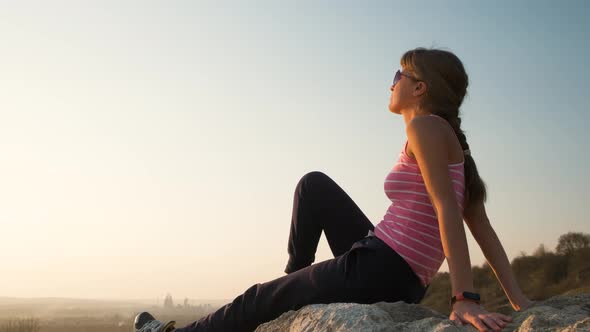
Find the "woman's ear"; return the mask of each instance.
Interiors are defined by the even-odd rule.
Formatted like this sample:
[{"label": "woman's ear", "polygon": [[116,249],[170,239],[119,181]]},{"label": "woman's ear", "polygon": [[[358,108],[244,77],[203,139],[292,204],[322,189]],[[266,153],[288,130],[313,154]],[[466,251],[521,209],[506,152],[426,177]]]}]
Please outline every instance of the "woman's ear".
[{"label": "woman's ear", "polygon": [[428,88],[425,82],[421,81],[418,81],[414,90],[413,95],[416,96],[420,96],[426,93],[428,89]]}]

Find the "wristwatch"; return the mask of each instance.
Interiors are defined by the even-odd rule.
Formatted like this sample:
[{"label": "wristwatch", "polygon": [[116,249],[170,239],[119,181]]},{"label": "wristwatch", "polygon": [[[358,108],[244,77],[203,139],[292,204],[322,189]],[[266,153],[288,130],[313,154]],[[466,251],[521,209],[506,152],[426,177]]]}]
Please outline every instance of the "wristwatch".
[{"label": "wristwatch", "polygon": [[452,297],[450,302],[451,308],[455,302],[460,301],[464,301],[466,300],[475,302],[480,305],[480,294],[476,293],[468,292],[464,291],[462,293]]}]

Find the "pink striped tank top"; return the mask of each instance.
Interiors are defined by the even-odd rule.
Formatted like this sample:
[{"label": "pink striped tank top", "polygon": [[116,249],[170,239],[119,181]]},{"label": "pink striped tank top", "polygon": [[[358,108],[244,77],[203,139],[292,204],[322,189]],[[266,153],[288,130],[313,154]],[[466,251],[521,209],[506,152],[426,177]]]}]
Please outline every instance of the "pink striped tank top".
[{"label": "pink striped tank top", "polygon": [[[376,225],[374,234],[397,252],[410,266],[420,280],[423,286],[429,285],[445,259],[440,236],[438,221],[435,210],[430,201],[417,161],[406,153],[407,141],[400,155],[398,160],[386,177],[384,185],[385,193],[392,202],[382,220]],[[460,209],[463,212],[465,182],[464,175],[464,162],[448,165],[449,172]]]}]

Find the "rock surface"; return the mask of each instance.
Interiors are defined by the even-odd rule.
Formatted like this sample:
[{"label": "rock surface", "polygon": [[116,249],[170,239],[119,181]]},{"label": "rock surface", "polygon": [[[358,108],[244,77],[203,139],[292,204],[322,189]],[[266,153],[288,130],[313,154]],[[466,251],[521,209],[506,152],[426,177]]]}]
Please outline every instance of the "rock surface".
[{"label": "rock surface", "polygon": [[[381,302],[372,304],[341,303],[308,305],[296,311],[286,312],[276,319],[259,326],[255,332],[287,331],[292,332],[309,332],[330,331],[334,332],[357,331],[370,331],[421,332],[428,331],[439,332],[462,331],[477,331],[473,326],[465,326],[459,327],[450,321],[447,316],[422,306],[400,302],[391,303]],[[590,293],[572,296],[557,296],[544,301],[539,301],[533,306],[522,312],[515,312],[511,315],[514,321],[502,331],[529,332],[527,331],[557,332],[590,331]]]}]

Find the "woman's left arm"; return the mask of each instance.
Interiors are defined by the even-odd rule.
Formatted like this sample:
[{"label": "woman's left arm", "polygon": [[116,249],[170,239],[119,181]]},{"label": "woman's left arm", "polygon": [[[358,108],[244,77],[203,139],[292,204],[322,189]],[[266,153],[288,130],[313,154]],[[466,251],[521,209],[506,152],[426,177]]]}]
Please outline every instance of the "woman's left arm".
[{"label": "woman's left arm", "polygon": [[[464,291],[475,292],[467,242],[462,217],[452,184],[448,168],[448,146],[446,140],[445,128],[438,120],[431,117],[415,117],[407,126],[408,144],[411,148],[417,161],[432,204],[437,214],[442,245],[449,267],[452,290],[453,296]],[[488,327],[495,331],[499,331],[512,319],[508,316],[488,312],[474,302],[466,301],[455,302],[450,318],[456,322],[471,323],[481,331],[486,331]]]},{"label": "woman's left arm", "polygon": [[432,204],[437,214],[443,249],[451,272],[451,279],[452,293],[456,294],[465,291],[474,292],[474,288],[467,242],[463,222],[452,183],[448,168],[448,149],[445,130],[437,119],[431,119],[431,117],[418,117],[409,123],[407,129],[408,141],[417,161]]}]

